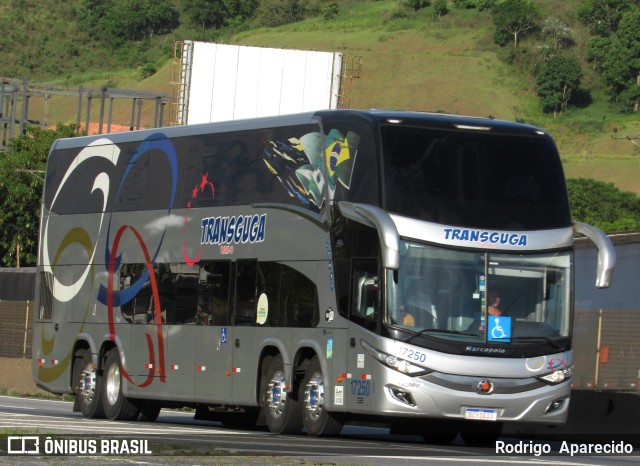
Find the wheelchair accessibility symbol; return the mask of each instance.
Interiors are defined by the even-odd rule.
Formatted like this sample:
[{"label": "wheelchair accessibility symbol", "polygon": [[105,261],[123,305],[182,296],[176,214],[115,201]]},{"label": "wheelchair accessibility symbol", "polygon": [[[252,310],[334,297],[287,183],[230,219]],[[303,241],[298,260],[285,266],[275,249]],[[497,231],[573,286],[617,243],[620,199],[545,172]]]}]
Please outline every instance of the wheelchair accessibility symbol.
[{"label": "wheelchair accessibility symbol", "polygon": [[487,337],[488,341],[510,342],[511,338],[511,317],[499,316],[490,316],[488,319],[488,327],[487,331],[488,333]]}]

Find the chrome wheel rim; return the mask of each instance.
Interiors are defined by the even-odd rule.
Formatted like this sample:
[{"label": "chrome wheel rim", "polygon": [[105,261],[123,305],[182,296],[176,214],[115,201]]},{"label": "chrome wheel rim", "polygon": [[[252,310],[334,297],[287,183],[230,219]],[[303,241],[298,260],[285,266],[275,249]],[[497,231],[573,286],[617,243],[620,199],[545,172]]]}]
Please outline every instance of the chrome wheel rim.
[{"label": "chrome wheel rim", "polygon": [[324,387],[322,375],[316,371],[310,378],[305,387],[304,398],[304,405],[310,418],[315,421],[320,417],[324,408]]},{"label": "chrome wheel rim", "polygon": [[78,389],[78,393],[87,403],[91,403],[95,397],[96,383],[96,372],[91,365],[86,365],[80,375],[79,385]]},{"label": "chrome wheel rim", "polygon": [[120,391],[120,370],[118,364],[112,364],[109,369],[107,374],[106,383],[106,395],[108,403],[112,406],[116,404]]},{"label": "chrome wheel rim", "polygon": [[267,392],[267,404],[271,413],[276,416],[280,416],[284,412],[287,396],[284,374],[282,371],[277,371],[268,383]]}]

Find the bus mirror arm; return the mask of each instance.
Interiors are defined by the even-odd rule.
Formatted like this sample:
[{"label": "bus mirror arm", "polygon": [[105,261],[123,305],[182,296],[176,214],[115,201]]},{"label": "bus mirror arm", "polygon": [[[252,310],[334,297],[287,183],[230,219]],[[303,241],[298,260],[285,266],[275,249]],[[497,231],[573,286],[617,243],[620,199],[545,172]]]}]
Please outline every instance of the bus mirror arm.
[{"label": "bus mirror arm", "polygon": [[598,288],[606,288],[610,286],[612,274],[616,263],[616,251],[610,239],[599,229],[591,225],[579,222],[574,222],[574,231],[583,235],[590,239],[596,246],[598,250],[598,258],[596,284],[594,285]]},{"label": "bus mirror arm", "polygon": [[338,203],[341,212],[345,217],[357,222],[374,228],[377,230],[380,243],[383,267],[395,270],[399,269],[399,235],[395,224],[389,215],[383,210],[377,207],[366,204],[356,204],[344,201]]}]

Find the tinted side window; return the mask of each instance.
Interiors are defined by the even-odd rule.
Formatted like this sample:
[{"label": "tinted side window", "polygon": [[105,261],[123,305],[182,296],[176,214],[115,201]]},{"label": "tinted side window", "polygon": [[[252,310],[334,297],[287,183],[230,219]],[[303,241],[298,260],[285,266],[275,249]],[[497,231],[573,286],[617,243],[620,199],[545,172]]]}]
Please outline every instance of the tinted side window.
[{"label": "tinted side window", "polygon": [[317,289],[314,282],[299,272],[287,266],[283,266],[282,274],[281,307],[284,313],[282,325],[293,327],[313,327],[317,325],[319,321],[319,307],[318,302]]},{"label": "tinted side window", "polygon": [[230,269],[231,263],[227,261],[223,262],[209,262],[201,264],[199,275],[198,291],[197,314],[197,321],[199,325],[219,325],[223,326],[229,324],[229,311]]},{"label": "tinted side window", "polygon": [[258,270],[258,261],[238,261],[236,264],[236,274],[235,279],[236,293],[234,319],[234,325],[253,325],[256,319],[256,314],[258,294],[257,280]]},{"label": "tinted side window", "polygon": [[367,260],[354,260],[352,274],[353,278],[352,289],[352,297],[350,311],[350,316],[351,320],[372,330],[375,329],[379,314],[379,295],[377,265],[377,261],[369,259]]},{"label": "tinted side window", "polygon": [[40,272],[39,289],[39,309],[37,310],[38,320],[49,320],[52,318],[53,306],[53,289],[54,283],[53,279],[54,277],[51,272]]},{"label": "tinted side window", "polygon": [[120,311],[125,320],[131,323],[147,323],[155,321],[152,287],[150,283],[146,265],[144,264],[123,264],[120,271]]}]

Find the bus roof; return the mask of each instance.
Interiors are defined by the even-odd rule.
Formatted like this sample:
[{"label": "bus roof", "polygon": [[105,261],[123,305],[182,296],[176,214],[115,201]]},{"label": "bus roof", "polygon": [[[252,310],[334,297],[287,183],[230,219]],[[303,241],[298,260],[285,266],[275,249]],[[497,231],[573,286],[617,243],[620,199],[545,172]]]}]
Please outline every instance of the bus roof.
[{"label": "bus roof", "polygon": [[385,110],[380,109],[362,110],[355,110],[337,109],[276,116],[179,126],[173,126],[115,133],[109,133],[73,138],[66,138],[57,140],[52,148],[61,149],[82,147],[102,138],[107,138],[113,143],[119,143],[146,139],[153,134],[161,133],[167,137],[181,137],[209,133],[221,133],[265,128],[272,127],[310,124],[317,118],[336,117],[340,115],[358,117],[369,121],[374,125],[389,123],[400,123],[446,129],[486,132],[497,132],[502,134],[525,135],[547,135],[544,131],[536,127],[525,124],[496,119],[492,117],[481,117],[411,111]]}]

